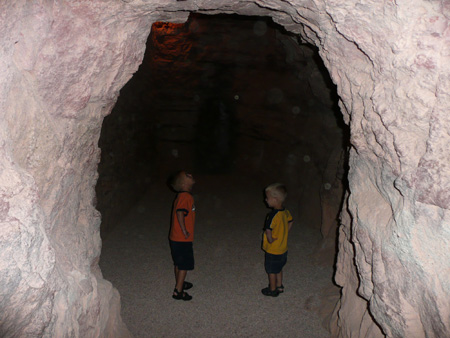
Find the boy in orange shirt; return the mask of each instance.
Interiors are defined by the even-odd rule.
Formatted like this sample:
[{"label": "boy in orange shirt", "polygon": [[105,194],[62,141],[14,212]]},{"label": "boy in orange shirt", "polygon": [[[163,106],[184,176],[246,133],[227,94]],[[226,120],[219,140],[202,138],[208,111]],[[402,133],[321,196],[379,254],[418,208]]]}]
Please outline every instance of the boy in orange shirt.
[{"label": "boy in orange shirt", "polygon": [[262,247],[265,252],[265,269],[269,278],[269,286],[261,290],[263,295],[275,297],[284,291],[284,287],[282,283],[283,275],[282,270],[287,261],[288,247],[287,249],[288,234],[292,226],[293,219],[289,211],[282,206],[287,196],[287,191],[285,186],[280,183],[275,183],[268,186],[265,190],[267,205],[273,210],[267,215],[264,227],[263,243]]},{"label": "boy in orange shirt", "polygon": [[193,284],[185,281],[187,272],[194,269],[193,241],[194,235],[195,213],[195,208],[194,199],[191,192],[195,181],[192,175],[184,171],[179,171],[172,179],[170,183],[173,188],[177,193],[176,197],[173,204],[170,234],[169,239],[172,257],[173,258],[176,284],[172,296],[174,299],[188,301],[193,298],[185,290],[192,288]]}]

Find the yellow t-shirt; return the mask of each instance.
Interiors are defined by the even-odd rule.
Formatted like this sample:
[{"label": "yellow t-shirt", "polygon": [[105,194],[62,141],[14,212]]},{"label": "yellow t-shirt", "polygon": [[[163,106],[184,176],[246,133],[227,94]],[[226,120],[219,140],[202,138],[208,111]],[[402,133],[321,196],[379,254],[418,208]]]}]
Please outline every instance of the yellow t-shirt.
[{"label": "yellow t-shirt", "polygon": [[[284,254],[288,249],[287,244],[288,240],[289,224],[293,220],[290,212],[286,209],[275,209],[267,215],[264,228],[263,245],[263,250],[268,253],[278,255]],[[271,229],[273,238],[277,238],[278,239],[271,243],[268,242],[266,232],[267,229]]]}]

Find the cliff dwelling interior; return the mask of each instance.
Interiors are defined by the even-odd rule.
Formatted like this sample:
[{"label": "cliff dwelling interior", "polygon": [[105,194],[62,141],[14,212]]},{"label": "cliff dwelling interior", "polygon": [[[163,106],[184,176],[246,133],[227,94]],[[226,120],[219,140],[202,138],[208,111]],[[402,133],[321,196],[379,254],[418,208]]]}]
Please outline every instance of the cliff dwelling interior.
[{"label": "cliff dwelling interior", "polygon": [[[284,0],[129,0],[105,2],[39,1],[6,1],[1,11],[0,40],[0,337],[13,337],[294,336],[307,337],[450,337],[450,228],[449,224],[450,192],[450,118],[450,7],[445,1],[405,0],[384,1]],[[165,185],[168,175],[179,168],[194,173],[196,180],[194,192],[197,214],[195,249],[196,267],[187,277],[194,284],[191,303],[172,300],[173,270],[167,238],[173,192]],[[296,220],[289,240],[289,257],[285,272],[286,291],[278,297],[263,297],[260,289],[267,286],[260,241],[266,212],[262,188],[278,180],[288,185],[287,205]],[[276,324],[266,323],[269,316]]]}]

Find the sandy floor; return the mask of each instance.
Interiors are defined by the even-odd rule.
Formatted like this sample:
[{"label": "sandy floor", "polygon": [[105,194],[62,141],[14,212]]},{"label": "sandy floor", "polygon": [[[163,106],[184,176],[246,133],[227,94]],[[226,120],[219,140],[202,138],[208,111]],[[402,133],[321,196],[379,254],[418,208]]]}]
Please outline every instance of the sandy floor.
[{"label": "sandy floor", "polygon": [[262,230],[265,214],[270,211],[263,204],[262,192],[263,186],[248,179],[210,176],[196,177],[197,183],[194,190],[197,212],[194,246],[196,267],[186,278],[195,285],[189,292],[194,298],[189,302],[178,301],[171,298],[174,283],[173,268],[167,239],[172,199],[176,196],[163,184],[156,184],[121,223],[104,239],[100,266],[105,278],[113,283],[120,293],[122,300],[122,317],[131,332],[138,337],[330,337],[329,333],[321,326],[321,320],[313,310],[319,308],[321,291],[331,284],[332,268],[317,267],[311,264],[311,253],[320,235],[300,224],[295,208],[286,203],[295,218],[293,228],[290,234],[288,262],[284,270],[285,293],[276,298],[262,296],[260,290],[268,285],[263,265],[264,255],[260,248]]}]

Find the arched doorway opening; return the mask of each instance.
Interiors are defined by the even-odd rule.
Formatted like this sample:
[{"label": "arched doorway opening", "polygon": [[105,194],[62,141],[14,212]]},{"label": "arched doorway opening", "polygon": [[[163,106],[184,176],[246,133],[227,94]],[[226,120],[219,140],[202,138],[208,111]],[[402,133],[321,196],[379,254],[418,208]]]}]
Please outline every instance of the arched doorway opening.
[{"label": "arched doorway opening", "polygon": [[[269,18],[229,15],[209,16],[192,14],[185,24],[155,23],[147,43],[146,55],[139,70],[124,88],[112,113],[105,120],[99,144],[104,152],[99,168],[98,205],[103,217],[103,249],[101,265],[105,278],[113,282],[121,293],[126,322],[136,335],[150,328],[135,304],[146,298],[148,308],[164,302],[164,297],[150,296],[143,279],[157,288],[167,284],[167,265],[171,265],[167,247],[149,240],[157,234],[165,244],[170,207],[167,191],[157,191],[157,182],[176,169],[184,168],[197,174],[200,221],[199,229],[199,261],[214,272],[215,280],[224,280],[223,284],[211,281],[211,285],[201,285],[209,278],[200,275],[195,282],[204,288],[205,298],[220,301],[224,286],[230,285],[224,275],[234,275],[236,280],[248,280],[242,288],[251,288],[254,281],[244,273],[249,270],[245,265],[220,272],[203,260],[202,255],[236,266],[233,260],[241,260],[243,255],[228,253],[226,237],[218,241],[221,233],[238,233],[237,228],[250,224],[253,230],[242,231],[249,238],[240,238],[236,249],[246,253],[252,271],[258,264],[259,243],[251,240],[259,236],[261,227],[252,224],[261,224],[266,212],[261,197],[263,186],[275,181],[284,181],[289,189],[289,208],[295,216],[297,226],[292,237],[292,260],[297,262],[293,269],[311,275],[322,275],[313,287],[300,273],[290,285],[306,293],[292,295],[305,298],[309,304],[292,311],[317,310],[326,280],[331,287],[338,213],[343,196],[345,140],[349,138],[337,109],[336,92],[315,49],[311,46],[299,43],[298,37],[287,32]],[[327,267],[302,266],[305,253],[315,261],[325,261]],[[317,330],[318,314],[313,311],[305,316]],[[158,272],[147,265],[148,256],[167,264],[158,263]],[[115,190],[102,190],[102,184],[116,180]],[[255,334],[255,327],[250,325],[242,335]],[[219,327],[221,314],[209,319]],[[233,288],[228,291],[229,305],[235,295]],[[260,221],[248,215],[258,209]],[[158,311],[161,323],[166,310],[160,307]],[[155,214],[160,210],[165,210],[166,219]],[[257,284],[247,291],[251,294],[261,286]],[[236,326],[247,327],[235,317]],[[120,205],[124,222],[119,225]],[[245,246],[248,242],[254,243],[253,251]],[[147,217],[142,226],[138,216]],[[251,295],[247,305],[258,299]],[[152,328],[162,330],[166,326],[162,324]],[[336,287],[334,301],[337,301],[339,291]],[[131,251],[136,247],[137,262]],[[127,271],[120,271],[117,266],[125,266]],[[145,237],[148,242],[139,251]],[[305,330],[292,325],[291,330]],[[203,323],[205,331],[212,328]],[[158,227],[150,233],[148,227]],[[117,264],[124,258],[128,263]],[[155,251],[165,253],[161,258]],[[133,196],[129,201],[123,196]]]}]

